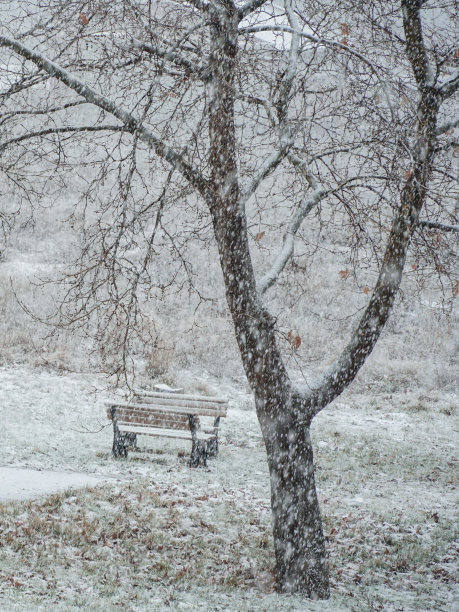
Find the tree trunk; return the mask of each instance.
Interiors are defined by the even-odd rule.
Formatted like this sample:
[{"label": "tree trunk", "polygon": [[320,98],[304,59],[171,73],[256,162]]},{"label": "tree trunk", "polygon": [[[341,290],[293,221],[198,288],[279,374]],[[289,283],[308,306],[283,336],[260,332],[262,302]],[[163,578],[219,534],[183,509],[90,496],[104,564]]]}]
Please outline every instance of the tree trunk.
[{"label": "tree trunk", "polygon": [[263,431],[270,471],[277,587],[280,592],[305,594],[316,599],[329,597],[328,571],[320,513],[315,486],[312,449],[309,434],[309,422],[305,423],[306,407],[298,405],[293,400],[289,378],[276,343],[274,330],[275,322],[258,298],[248,242],[246,213],[240,203],[236,154],[234,118],[234,64],[237,52],[235,15],[224,1],[215,4],[213,14],[210,65],[212,87],[209,93],[209,139],[211,144],[209,158],[211,190],[208,197],[226,290],[226,295],[245,371],[257,400],[257,412]]},{"label": "tree trunk", "polygon": [[271,500],[276,567],[277,591],[285,593],[303,593],[313,599],[326,599],[330,596],[328,566],[321,516],[315,483],[312,446],[310,438],[309,427],[303,423],[299,423],[293,414],[279,409],[277,419],[260,417],[260,421],[266,447],[271,486]]}]

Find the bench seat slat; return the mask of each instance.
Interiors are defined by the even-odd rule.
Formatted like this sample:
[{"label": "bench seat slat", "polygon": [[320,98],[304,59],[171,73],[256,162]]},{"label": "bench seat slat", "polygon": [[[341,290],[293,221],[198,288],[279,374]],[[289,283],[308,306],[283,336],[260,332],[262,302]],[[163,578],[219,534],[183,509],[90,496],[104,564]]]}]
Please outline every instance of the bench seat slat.
[{"label": "bench seat slat", "polygon": [[[154,436],[162,436],[192,440],[191,431],[149,427],[145,427],[123,422],[119,422],[118,425],[119,429],[124,432],[135,433]],[[200,439],[208,439],[214,436],[209,433],[200,433]]]},{"label": "bench seat slat", "polygon": [[[150,427],[172,429],[185,430],[189,430],[189,424],[187,423],[168,420],[156,419],[150,419],[146,420],[130,418],[125,415],[120,415],[119,419],[120,418],[123,423],[129,423],[134,425],[138,425],[144,427]],[[198,432],[200,427],[197,427]]]}]

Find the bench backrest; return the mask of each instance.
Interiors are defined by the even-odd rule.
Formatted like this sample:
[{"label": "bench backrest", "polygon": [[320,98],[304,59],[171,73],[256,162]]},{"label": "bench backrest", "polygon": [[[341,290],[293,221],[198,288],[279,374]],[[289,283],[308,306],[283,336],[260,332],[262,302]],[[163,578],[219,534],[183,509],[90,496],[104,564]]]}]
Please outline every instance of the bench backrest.
[{"label": "bench backrest", "polygon": [[[187,414],[177,413],[165,411],[153,411],[146,407],[138,405],[111,404],[107,408],[107,416],[111,419],[111,410],[112,406],[116,408],[116,416],[119,423],[127,423],[149,427],[184,430],[189,430],[189,418]],[[199,429],[199,421],[198,417],[194,417],[196,429]]]},{"label": "bench backrest", "polygon": [[127,423],[149,427],[153,427],[169,429],[189,430],[189,415],[193,415],[196,429],[200,429],[199,416],[218,417],[226,416],[228,404],[227,400],[212,397],[162,393],[163,392],[135,392],[134,401],[129,403],[117,402],[110,402],[107,406],[107,417],[112,418],[112,407],[116,408],[116,418],[120,424]]},{"label": "bench backrest", "polygon": [[163,408],[168,411],[174,410],[182,413],[205,416],[223,417],[227,415],[228,402],[227,400],[215,397],[179,394],[174,394],[158,392],[146,392],[136,391],[134,395],[134,402],[139,402],[150,405],[156,409]]}]

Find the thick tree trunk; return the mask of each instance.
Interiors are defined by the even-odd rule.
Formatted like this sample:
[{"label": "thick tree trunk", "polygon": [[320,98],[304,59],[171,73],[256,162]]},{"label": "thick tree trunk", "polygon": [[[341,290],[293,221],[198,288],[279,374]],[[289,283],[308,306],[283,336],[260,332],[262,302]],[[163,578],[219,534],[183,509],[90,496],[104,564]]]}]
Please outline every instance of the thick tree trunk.
[{"label": "thick tree trunk", "polygon": [[270,472],[277,587],[280,592],[303,593],[315,599],[329,597],[328,571],[320,513],[314,479],[313,456],[309,435],[309,422],[304,422],[305,406],[296,406],[297,412],[292,409],[293,404],[290,381],[277,346],[274,331],[275,322],[258,298],[248,242],[245,211],[240,203],[235,142],[233,73],[237,49],[235,43],[237,21],[228,4],[223,1],[215,3],[212,27],[213,33],[210,58],[211,84],[209,95],[209,123],[211,186],[207,199],[212,218],[226,290],[226,295],[245,371],[257,399],[257,413],[261,424],[266,446]]},{"label": "thick tree trunk", "polygon": [[303,593],[313,599],[326,599],[330,596],[329,585],[328,568],[321,516],[315,483],[313,459],[313,453],[308,426],[304,423],[299,423],[293,414],[286,410],[279,410],[277,419],[260,417],[260,421],[265,442],[271,482],[271,500],[276,568],[277,591],[287,593]]}]

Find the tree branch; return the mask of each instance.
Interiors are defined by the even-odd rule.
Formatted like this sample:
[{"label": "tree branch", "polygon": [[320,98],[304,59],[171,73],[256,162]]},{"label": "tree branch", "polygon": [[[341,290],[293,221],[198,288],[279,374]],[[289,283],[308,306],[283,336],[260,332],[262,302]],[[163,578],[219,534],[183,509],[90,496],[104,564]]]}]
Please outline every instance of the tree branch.
[{"label": "tree branch", "polygon": [[147,52],[151,55],[162,58],[168,61],[172,61],[178,67],[184,68],[187,75],[198,72],[196,68],[191,62],[175,51],[160,48],[156,45],[145,43],[134,38],[131,38],[131,42],[136,49]]},{"label": "tree branch", "polygon": [[8,120],[19,115],[36,116],[40,115],[49,114],[60,111],[87,103],[85,100],[79,100],[67,103],[59,106],[53,107],[47,109],[25,110],[19,110],[9,111],[3,114],[0,114],[0,125],[2,125]]},{"label": "tree branch", "polygon": [[253,33],[269,31],[289,33],[293,35],[295,32],[299,36],[317,44],[336,48],[341,50],[356,57],[371,68],[372,72],[376,75],[377,79],[383,90],[392,117],[394,120],[394,109],[384,80],[380,77],[379,72],[375,65],[367,58],[357,51],[342,43],[314,36],[305,32],[288,26],[278,25],[272,25],[264,26],[253,26],[241,28],[237,31],[241,33]]},{"label": "tree branch", "polygon": [[408,247],[410,232],[406,231],[407,219],[401,209],[394,221],[387,245],[383,263],[373,293],[362,317],[349,342],[341,354],[328,369],[319,381],[313,383],[312,388],[304,390],[304,395],[307,400],[309,411],[308,419],[312,419],[317,414],[343,391],[355,377],[368,356],[372,351],[382,331],[391,311],[401,280]]},{"label": "tree branch", "polygon": [[[276,257],[270,269],[262,278],[257,285],[257,289],[260,295],[263,295],[277,280],[294,252],[294,239],[304,220],[308,215],[324,198],[337,192],[350,183],[372,179],[383,179],[386,177],[376,176],[358,176],[349,178],[342,182],[333,189],[320,186],[306,167],[304,171],[310,178],[313,191],[308,197],[303,199],[299,207],[293,216],[283,237],[283,245],[280,251]],[[294,165],[301,166],[296,158]]]},{"label": "tree branch", "polygon": [[101,126],[79,126],[73,127],[69,126],[65,127],[55,127],[34,132],[30,132],[14,138],[0,144],[0,155],[4,152],[7,147],[13,144],[17,144],[26,140],[38,137],[54,134],[68,133],[87,132],[109,131],[126,132],[127,130],[126,126],[114,125],[103,125]]},{"label": "tree branch", "polygon": [[288,228],[283,237],[283,245],[281,250],[275,259],[269,271],[262,277],[257,286],[259,294],[262,295],[275,283],[289,260],[292,256],[294,251],[294,238],[302,222],[312,209],[316,207],[321,200],[331,192],[327,189],[319,188],[312,193],[308,198],[303,199],[297,211],[290,222]]},{"label": "tree branch", "polygon": [[178,172],[185,178],[202,194],[206,194],[208,186],[206,179],[195,169],[177,152],[157,136],[130,113],[117,105],[111,100],[99,93],[87,84],[41,54],[26,47],[17,41],[4,36],[0,36],[0,46],[8,47],[23,57],[31,61],[50,75],[62,82],[81,96],[88,102],[106,111],[121,121],[124,125],[127,132],[137,133],[139,140],[143,141],[163,159],[175,167]]},{"label": "tree branch", "polygon": [[456,75],[451,79],[445,83],[440,87],[439,86],[438,92],[442,101],[446,100],[454,94],[458,90],[459,84],[459,71],[457,71]]},{"label": "tree branch", "polygon": [[279,118],[280,130],[284,131],[288,131],[287,118],[288,97],[291,91],[296,74],[297,65],[299,54],[299,30],[298,21],[291,5],[291,0],[284,0],[284,5],[292,32],[292,38],[289,53],[288,65],[280,82],[277,104],[276,104]]},{"label": "tree branch", "polygon": [[423,39],[420,15],[420,4],[418,0],[401,0],[401,4],[406,43],[405,48],[407,55],[412,67],[416,82],[421,89],[434,85],[434,72],[429,62]]},{"label": "tree branch", "polygon": [[131,41],[134,46],[140,50],[162,58],[167,61],[171,61],[180,67],[184,68],[187,75],[189,76],[193,74],[197,75],[204,80],[204,75],[206,71],[203,67],[199,68],[197,67],[180,53],[179,50],[184,40],[188,38],[190,34],[203,27],[204,23],[200,22],[200,23],[191,27],[181,36],[179,40],[172,44],[167,49],[163,49],[156,45],[144,43],[133,37],[131,37]]},{"label": "tree branch", "polygon": [[246,4],[241,7],[238,12],[240,21],[245,17],[253,12],[265,4],[266,4],[267,0],[249,0]]},{"label": "tree branch", "polygon": [[59,21],[61,15],[65,9],[65,4],[56,11],[58,12],[53,14],[50,18],[44,22],[40,21],[34,25],[28,30],[24,32],[17,36],[18,40],[34,35],[37,31],[41,30],[45,31],[50,25],[53,21]]},{"label": "tree branch", "polygon": [[458,119],[448,122],[440,126],[436,129],[435,135],[438,136],[442,135],[458,126],[459,126],[459,117]]},{"label": "tree branch", "polygon": [[[425,202],[427,185],[432,172],[436,126],[439,104],[432,87],[426,85],[427,76],[423,77],[419,72],[421,68],[413,57],[413,70],[418,70],[416,80],[420,97],[418,108],[418,124],[415,144],[412,150],[412,169],[401,191],[400,201],[387,242],[383,261],[376,284],[367,307],[349,342],[340,355],[316,384],[302,393],[307,406],[309,420],[313,418],[320,410],[334,399],[352,382],[368,356],[372,351],[387,321],[400,285],[407,254],[413,233],[418,225],[419,216]],[[410,38],[407,34],[407,45],[412,44],[417,48],[420,41],[413,34]],[[412,6],[417,3],[406,0],[402,6],[408,3]],[[408,55],[413,56],[413,50],[408,50]]]},{"label": "tree branch", "polygon": [[459,225],[446,225],[441,223],[424,220],[420,220],[418,223],[418,227],[423,227],[429,229],[437,229],[442,231],[449,232],[459,233]]},{"label": "tree branch", "polygon": [[278,116],[279,149],[268,156],[256,175],[251,182],[242,192],[240,198],[240,206],[244,206],[247,201],[256,190],[261,182],[276,168],[285,156],[287,151],[293,143],[293,139],[290,130],[288,122],[288,103],[294,80],[296,75],[299,52],[299,39],[296,16],[293,11],[291,4],[291,0],[283,0],[289,21],[294,31],[290,48],[287,68],[284,73],[279,86],[279,93],[276,105]]},{"label": "tree branch", "polygon": [[239,198],[239,205],[242,209],[261,183],[279,164],[286,155],[286,151],[290,143],[284,143],[280,148],[269,155],[262,164],[255,176],[252,179],[249,185],[242,189]]}]

